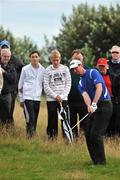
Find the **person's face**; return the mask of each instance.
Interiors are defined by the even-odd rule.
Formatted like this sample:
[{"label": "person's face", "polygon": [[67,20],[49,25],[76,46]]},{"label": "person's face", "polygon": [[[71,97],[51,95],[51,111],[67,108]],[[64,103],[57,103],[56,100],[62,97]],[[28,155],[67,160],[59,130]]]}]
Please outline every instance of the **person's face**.
[{"label": "person's face", "polygon": [[74,53],[72,57],[72,59],[76,59],[81,61],[83,64],[83,55],[80,53]]},{"label": "person's face", "polygon": [[1,53],[1,62],[4,64],[8,64],[8,62],[9,62],[11,57],[11,53],[7,52],[3,52],[5,53]]},{"label": "person's face", "polygon": [[120,59],[120,50],[118,49],[117,49],[111,52],[111,54],[112,58],[116,60]]},{"label": "person's face", "polygon": [[61,57],[52,57],[51,60],[52,64],[54,68],[58,68],[60,64],[61,59],[59,58]]},{"label": "person's face", "polygon": [[32,53],[30,57],[31,63],[33,66],[38,66],[38,65],[40,58],[38,54],[36,53],[33,54]]},{"label": "person's face", "polygon": [[107,66],[100,65],[98,66],[97,67],[101,74],[105,75],[107,72]]},{"label": "person's face", "polygon": [[85,70],[82,65],[78,65],[77,67],[73,69],[74,73],[82,75],[84,75],[85,71]]}]

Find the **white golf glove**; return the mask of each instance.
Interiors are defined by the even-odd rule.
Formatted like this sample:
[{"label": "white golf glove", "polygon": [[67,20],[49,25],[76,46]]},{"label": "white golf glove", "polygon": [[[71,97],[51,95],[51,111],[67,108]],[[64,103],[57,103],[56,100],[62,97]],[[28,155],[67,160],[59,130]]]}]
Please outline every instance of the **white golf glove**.
[{"label": "white golf glove", "polygon": [[90,107],[94,110],[93,111],[94,113],[97,109],[97,104],[93,102]]}]

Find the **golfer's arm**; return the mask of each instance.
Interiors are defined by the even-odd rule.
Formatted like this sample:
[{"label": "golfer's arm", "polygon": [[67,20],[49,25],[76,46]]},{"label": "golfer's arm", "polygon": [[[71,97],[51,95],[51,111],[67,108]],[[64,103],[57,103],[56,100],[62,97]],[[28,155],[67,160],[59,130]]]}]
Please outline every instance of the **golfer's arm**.
[{"label": "golfer's arm", "polygon": [[83,92],[82,95],[85,103],[87,107],[91,105],[91,100],[87,92]]},{"label": "golfer's arm", "polygon": [[99,100],[102,93],[102,85],[103,84],[100,83],[96,84],[96,90],[95,95],[93,101],[93,102],[97,104],[98,100]]}]

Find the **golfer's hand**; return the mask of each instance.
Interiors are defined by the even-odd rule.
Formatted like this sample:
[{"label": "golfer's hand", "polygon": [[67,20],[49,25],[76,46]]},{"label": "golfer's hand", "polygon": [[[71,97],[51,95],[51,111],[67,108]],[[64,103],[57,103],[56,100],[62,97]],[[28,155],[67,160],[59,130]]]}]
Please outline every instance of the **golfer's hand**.
[{"label": "golfer's hand", "polygon": [[62,103],[62,99],[58,94],[55,99],[58,103]]},{"label": "golfer's hand", "polygon": [[92,103],[89,107],[88,105],[88,112],[91,113],[95,112],[97,109],[97,104],[96,103]]}]

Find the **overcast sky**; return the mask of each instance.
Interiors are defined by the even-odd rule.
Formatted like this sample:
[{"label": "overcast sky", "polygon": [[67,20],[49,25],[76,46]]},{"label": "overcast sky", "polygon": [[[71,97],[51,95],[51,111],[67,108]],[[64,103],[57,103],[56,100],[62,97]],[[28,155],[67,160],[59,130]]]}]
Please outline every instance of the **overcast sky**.
[{"label": "overcast sky", "polygon": [[69,16],[72,12],[72,5],[77,6],[78,4],[87,2],[90,6],[94,5],[97,7],[99,4],[109,6],[110,4],[114,5],[118,3],[120,3],[120,0],[69,0],[0,0],[0,25],[4,25],[2,26],[6,29],[8,29],[15,35],[13,36],[22,37],[25,35],[30,37],[32,41],[33,41],[39,45],[40,49],[44,44],[44,34],[46,34],[49,39],[50,40],[51,40],[53,35],[57,35],[61,26],[61,16],[63,13],[67,16]]}]

